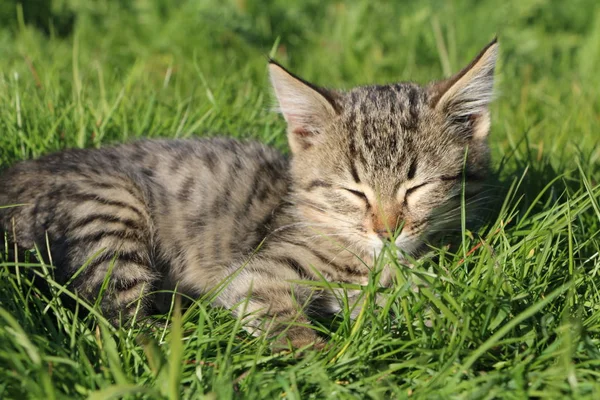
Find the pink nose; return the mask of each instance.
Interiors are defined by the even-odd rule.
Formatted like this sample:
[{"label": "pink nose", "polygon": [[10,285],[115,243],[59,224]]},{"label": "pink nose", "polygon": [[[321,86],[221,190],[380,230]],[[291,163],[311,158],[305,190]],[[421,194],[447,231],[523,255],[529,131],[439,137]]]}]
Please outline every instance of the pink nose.
[{"label": "pink nose", "polygon": [[400,216],[398,212],[390,212],[383,215],[375,214],[372,218],[373,231],[382,239],[389,239],[394,232],[398,226],[400,222]]}]

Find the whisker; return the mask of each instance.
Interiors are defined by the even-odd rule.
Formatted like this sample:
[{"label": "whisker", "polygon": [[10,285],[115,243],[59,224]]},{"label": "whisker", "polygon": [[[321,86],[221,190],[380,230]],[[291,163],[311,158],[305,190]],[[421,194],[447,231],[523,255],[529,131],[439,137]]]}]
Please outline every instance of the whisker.
[{"label": "whisker", "polygon": [[287,224],[289,225],[284,225],[270,232],[272,233],[269,234],[274,234],[286,229],[287,229],[300,226],[308,227],[313,226],[325,226],[328,224],[320,223],[300,222],[296,222],[298,223]]},{"label": "whisker", "polygon": [[336,233],[328,234],[324,233],[322,234],[318,234],[307,237],[307,239],[320,238],[328,237],[345,236],[347,237],[353,234],[353,232],[349,232],[345,233]]}]

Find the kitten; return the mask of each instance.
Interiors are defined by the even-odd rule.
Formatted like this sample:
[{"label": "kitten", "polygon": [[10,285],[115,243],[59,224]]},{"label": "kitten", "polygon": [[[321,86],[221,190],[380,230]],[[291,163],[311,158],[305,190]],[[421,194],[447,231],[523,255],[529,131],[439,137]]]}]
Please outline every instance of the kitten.
[{"label": "kitten", "polygon": [[[26,250],[37,246],[51,256],[57,280],[92,302],[98,298],[108,273],[109,283],[100,300],[101,309],[114,324],[148,315],[156,307],[165,307],[152,292],[163,289],[175,290],[196,298],[227,282],[217,293],[215,303],[246,315],[246,329],[256,334],[266,331],[295,347],[322,343],[311,327],[307,314],[337,312],[340,308],[333,294],[289,281],[312,280],[366,284],[374,257],[382,251],[385,241],[393,241],[401,253],[416,256],[430,237],[447,229],[460,229],[463,170],[470,216],[476,214],[489,159],[487,140],[497,44],[495,39],[462,71],[448,79],[425,86],[407,83],[359,87],[345,92],[320,88],[300,79],[272,60],[269,65],[271,82],[287,125],[292,160],[261,144],[224,139],[175,140],[150,140],[93,150],[69,150],[16,164],[0,177],[0,206],[22,205],[0,209],[0,226],[9,241]],[[382,271],[380,285],[392,285],[392,271]]]}]

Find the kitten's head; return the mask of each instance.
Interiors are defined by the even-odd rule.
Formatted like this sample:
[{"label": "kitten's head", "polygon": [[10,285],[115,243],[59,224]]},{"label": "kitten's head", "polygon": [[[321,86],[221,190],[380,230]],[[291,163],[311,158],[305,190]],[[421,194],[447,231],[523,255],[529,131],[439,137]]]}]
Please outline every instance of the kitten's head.
[{"label": "kitten's head", "polygon": [[465,68],[451,78],[425,86],[408,83],[358,87],[346,92],[329,90],[317,87],[291,74],[275,62],[270,63],[270,77],[283,115],[287,121],[289,142],[292,152],[293,200],[302,216],[317,231],[347,245],[367,257],[379,252],[385,241],[393,238],[401,251],[414,255],[431,236],[461,227],[461,199],[463,176],[466,186],[467,220],[475,216],[483,198],[481,184],[487,173],[489,157],[487,140],[490,124],[489,105],[492,99],[493,76],[498,46],[495,39]]}]

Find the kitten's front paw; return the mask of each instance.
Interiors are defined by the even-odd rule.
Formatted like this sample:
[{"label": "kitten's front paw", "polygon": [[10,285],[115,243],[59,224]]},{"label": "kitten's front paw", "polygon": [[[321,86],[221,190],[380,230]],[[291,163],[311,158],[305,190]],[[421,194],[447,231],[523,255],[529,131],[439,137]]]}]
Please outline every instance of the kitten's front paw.
[{"label": "kitten's front paw", "polygon": [[306,327],[301,327],[297,326],[288,328],[286,331],[274,338],[270,346],[273,353],[278,353],[284,351],[293,351],[298,349],[307,350],[321,350],[325,348],[326,342],[320,337],[317,334],[313,329]]}]

